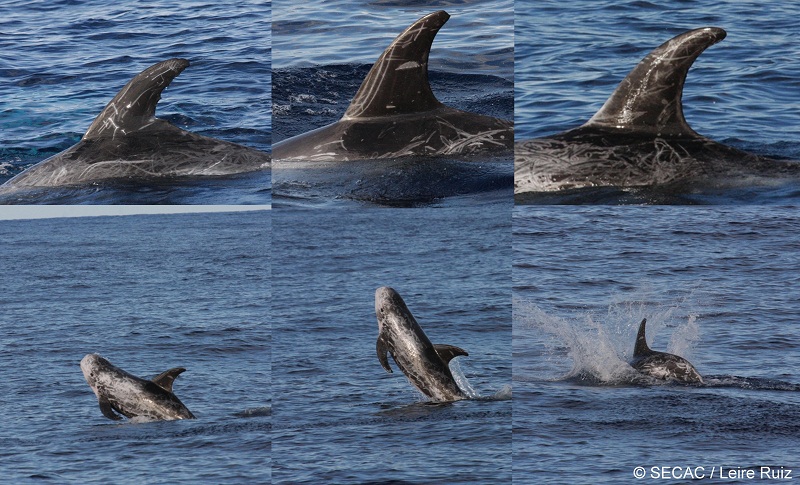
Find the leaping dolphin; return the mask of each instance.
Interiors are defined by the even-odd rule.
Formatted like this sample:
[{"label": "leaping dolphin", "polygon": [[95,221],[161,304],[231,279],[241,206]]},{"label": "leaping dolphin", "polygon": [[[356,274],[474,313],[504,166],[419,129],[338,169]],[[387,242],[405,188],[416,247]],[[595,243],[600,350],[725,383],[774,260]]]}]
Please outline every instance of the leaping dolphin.
[{"label": "leaping dolphin", "polygon": [[141,379],[113,365],[106,359],[96,354],[88,354],[81,361],[80,366],[87,382],[97,396],[101,411],[105,417],[114,420],[122,419],[119,414],[132,418],[141,416],[150,420],[162,420],[195,419],[195,415],[172,393],[173,381],[186,369],[182,368],[173,368],[162,373],[150,380]]},{"label": "leaping dolphin", "polygon": [[376,347],[378,358],[383,368],[389,373],[393,372],[388,361],[387,352],[391,354],[396,364],[414,386],[435,402],[444,402],[464,399],[468,396],[459,388],[449,368],[449,361],[456,356],[468,356],[467,352],[461,348],[449,345],[432,344],[411,313],[402,298],[393,288],[381,287],[376,290],[375,299],[375,308],[379,329]]},{"label": "leaping dolphin", "polygon": [[144,70],[125,85],[97,117],[77,144],[31,167],[4,183],[0,191],[5,191],[23,188],[48,187],[82,184],[112,179],[133,180],[146,180],[167,177],[192,176],[219,176],[259,170],[270,167],[270,154],[237,144],[188,132],[154,116],[162,92],[190,63],[184,59],[174,58],[156,64]]},{"label": "leaping dolphin", "polygon": [[691,363],[685,359],[676,355],[651,350],[647,344],[645,333],[646,319],[643,319],[639,328],[634,351],[634,358],[631,364],[638,371],[656,378],[666,380],[674,380],[687,383],[703,383],[703,379]]},{"label": "leaping dolphin", "polygon": [[708,27],[689,31],[674,37],[651,52],[625,78],[599,111],[585,125],[552,136],[515,143],[515,193],[556,191],[566,189],[600,186],[635,187],[640,186],[678,186],[687,183],[722,184],[754,175],[773,177],[800,175],[800,164],[783,162],[754,155],[713,141],[695,132],[685,120],[682,105],[682,94],[687,72],[697,57],[707,48],[725,38],[726,32],[720,28]]},{"label": "leaping dolphin", "polygon": [[436,99],[428,82],[428,58],[435,35],[450,17],[445,11],[437,11],[419,19],[396,38],[373,66],[340,121],[277,143],[272,147],[275,160],[340,161],[426,155],[455,155],[513,148],[513,122],[468,112],[445,106]]}]

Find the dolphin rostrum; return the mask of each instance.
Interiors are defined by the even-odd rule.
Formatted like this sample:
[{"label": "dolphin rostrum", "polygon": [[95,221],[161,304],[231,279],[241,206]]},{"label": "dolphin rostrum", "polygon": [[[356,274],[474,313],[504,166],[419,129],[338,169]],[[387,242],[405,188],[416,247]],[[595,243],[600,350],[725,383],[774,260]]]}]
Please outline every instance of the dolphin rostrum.
[{"label": "dolphin rostrum", "polygon": [[376,290],[375,299],[375,308],[379,329],[376,347],[378,358],[382,366],[387,372],[392,373],[386,354],[390,352],[395,362],[413,385],[433,401],[442,402],[464,399],[468,397],[458,386],[449,368],[449,361],[456,356],[468,356],[467,351],[454,346],[432,344],[411,313],[402,298],[393,288],[381,287]]}]

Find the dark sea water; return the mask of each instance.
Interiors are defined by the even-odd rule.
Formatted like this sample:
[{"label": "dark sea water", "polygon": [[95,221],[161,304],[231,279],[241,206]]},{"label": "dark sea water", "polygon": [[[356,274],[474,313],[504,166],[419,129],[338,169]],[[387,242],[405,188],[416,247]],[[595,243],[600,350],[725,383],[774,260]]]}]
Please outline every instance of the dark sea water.
[{"label": "dark sea water", "polygon": [[[510,211],[462,207],[412,210],[394,209],[352,211],[273,210],[273,329],[277,337],[273,351],[274,428],[273,433],[273,478],[276,483],[511,483],[511,376]],[[374,307],[375,289],[390,285],[398,291],[432,342],[459,346],[469,351],[469,357],[457,357],[451,366],[475,399],[431,406],[397,369],[390,375],[380,366],[375,348],[378,330]]]},{"label": "dark sea water", "polygon": [[[432,90],[439,101],[456,108],[505,119],[513,119],[514,41],[514,3],[506,0],[437,3],[421,2],[359,2],[345,1],[277,2],[273,10],[274,77],[273,108],[275,142],[339,121],[370,68],[394,38],[419,18],[434,11],[444,9],[452,16],[435,37],[431,52],[429,68]],[[376,204],[424,206],[441,205],[446,197],[459,197],[444,204],[454,205],[490,203],[501,195],[508,200],[512,199],[513,165],[510,153],[501,153],[476,160],[460,158],[412,158],[401,160],[367,160],[362,163],[301,165],[276,162],[273,172],[277,205],[315,205],[357,207]]]},{"label": "dark sea water", "polygon": [[[183,1],[174,3],[127,0],[112,3],[100,1],[9,1],[4,1],[0,18],[0,175],[0,184],[24,169],[77,143],[102,109],[131,78],[150,65],[174,57],[184,57],[192,63],[163,93],[156,115],[188,131],[268,151],[271,145],[271,5],[269,1],[219,2]],[[262,204],[270,202],[271,182],[269,170],[241,176],[188,180],[145,186],[95,185],[80,189],[45,191],[24,199],[4,198],[1,202],[19,203],[184,204]]]},{"label": "dark sea water", "polygon": [[[689,479],[673,480],[674,467],[703,467],[707,477],[715,467],[754,469],[760,475],[762,466],[797,470],[800,465],[797,448],[800,425],[800,303],[797,290],[800,267],[800,249],[793,236],[800,228],[797,207],[675,208],[550,208],[516,207],[513,216],[513,263],[514,483],[634,483],[634,467],[645,466],[647,482],[687,483]],[[649,347],[687,357],[705,378],[705,385],[687,386],[639,378],[629,365],[640,320],[647,319]],[[652,467],[669,467],[670,479],[655,479]],[[746,480],[715,480],[719,483],[752,483]]]},{"label": "dark sea water", "polygon": [[[1,424],[0,476],[6,484],[46,480],[55,483],[200,483],[269,483],[271,475],[271,323],[268,317],[270,290],[270,219],[268,211],[234,213],[139,216],[0,221],[2,293],[0,297],[0,377],[4,391],[0,401]],[[196,416],[197,420],[135,424],[110,421],[101,414],[95,395],[84,379],[78,364],[85,353],[99,353],[123,369],[147,379],[169,368],[181,366],[187,369],[173,385],[176,394]]]},{"label": "dark sea water", "polygon": [[[581,125],[594,115],[632,68],[654,48],[681,32],[696,28],[712,26],[725,29],[728,35],[723,41],[707,49],[696,61],[688,73],[683,97],[686,120],[697,132],[719,142],[756,154],[797,161],[800,156],[800,47],[798,43],[800,4],[794,2],[725,0],[716,2],[677,1],[669,2],[590,0],[525,0],[515,2],[515,138],[519,141],[558,133]],[[800,192],[800,182],[791,182],[758,187],[745,186],[718,192],[677,194],[629,190],[589,189],[553,196],[522,198],[523,203],[587,203],[778,204],[796,200]]]}]

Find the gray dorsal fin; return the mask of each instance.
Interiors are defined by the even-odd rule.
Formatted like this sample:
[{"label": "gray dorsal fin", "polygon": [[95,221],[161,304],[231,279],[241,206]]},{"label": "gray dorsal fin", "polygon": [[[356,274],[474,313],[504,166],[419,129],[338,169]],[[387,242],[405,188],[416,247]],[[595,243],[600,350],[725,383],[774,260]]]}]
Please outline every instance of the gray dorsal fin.
[{"label": "gray dorsal fin", "polygon": [[376,349],[379,360],[383,368],[389,373],[393,373],[388,361],[388,356],[387,356],[389,349],[384,338],[383,337],[379,337],[376,344]]},{"label": "gray dorsal fin", "polygon": [[433,344],[434,348],[439,356],[445,363],[449,363],[452,358],[459,356],[468,356],[469,354],[464,350],[458,347],[444,344]]},{"label": "gray dorsal fin", "polygon": [[603,106],[584,126],[596,126],[608,128],[624,128],[637,132],[666,135],[697,135],[685,121],[682,106],[682,96],[684,84],[688,70],[699,55],[707,48],[725,38],[726,33],[723,29],[710,27],[689,31],[677,36],[658,47],[645,57],[628,75],[620,84]]},{"label": "gray dorsal fin", "polygon": [[432,43],[436,34],[450,16],[444,11],[437,11],[419,19],[396,38],[373,66],[349,106],[342,119],[347,119],[410,113],[426,111],[443,106],[433,94],[428,81],[428,59]]},{"label": "gray dorsal fin", "polygon": [[645,331],[646,323],[646,317],[641,322],[638,332],[634,352],[634,357],[646,355],[653,351],[648,347],[646,339],[646,329]]},{"label": "gray dorsal fin", "polygon": [[113,136],[119,133],[124,134],[137,130],[152,123],[155,118],[155,109],[163,91],[170,83],[178,75],[189,65],[189,60],[174,58],[156,64],[144,70],[125,85],[97,117],[84,135],[83,139],[87,140],[105,136]]},{"label": "gray dorsal fin", "polygon": [[123,418],[115,413],[111,404],[109,400],[104,397],[98,397],[98,401],[100,409],[103,415],[108,418],[114,420],[120,420]]},{"label": "gray dorsal fin", "polygon": [[174,380],[182,373],[187,369],[184,368],[173,368],[163,372],[157,376],[151,379],[152,382],[168,392],[172,392]]}]

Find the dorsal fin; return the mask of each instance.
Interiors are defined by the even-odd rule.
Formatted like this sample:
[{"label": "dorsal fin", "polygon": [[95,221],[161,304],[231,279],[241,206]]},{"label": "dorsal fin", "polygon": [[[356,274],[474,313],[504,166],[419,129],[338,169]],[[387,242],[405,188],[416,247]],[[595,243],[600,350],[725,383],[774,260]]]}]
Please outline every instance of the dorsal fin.
[{"label": "dorsal fin", "polygon": [[169,392],[172,392],[174,380],[182,373],[187,369],[183,368],[173,368],[163,372],[157,376],[150,380],[163,389]]},{"label": "dorsal fin", "polygon": [[83,137],[84,141],[104,136],[113,136],[121,130],[122,134],[128,133],[139,129],[153,122],[157,103],[160,99],[162,91],[189,65],[189,60],[174,58],[156,64],[144,70],[125,85],[96,118]]},{"label": "dorsal fin", "polygon": [[596,126],[610,128],[624,128],[643,133],[666,135],[697,135],[685,121],[682,106],[682,96],[684,84],[688,70],[699,55],[707,48],[725,38],[726,32],[719,28],[709,27],[689,31],[677,36],[658,47],[645,57],[628,75],[620,84],[603,106],[584,126]]},{"label": "dorsal fin", "polygon": [[468,356],[469,354],[464,350],[458,347],[444,344],[433,344],[434,348],[441,359],[447,364],[455,357],[460,356]]},{"label": "dorsal fin", "polygon": [[646,324],[646,317],[641,322],[638,332],[634,352],[634,357],[637,357],[649,354],[653,351],[648,347],[646,340],[645,330]]},{"label": "dorsal fin", "polygon": [[450,17],[445,11],[437,11],[419,19],[396,38],[373,66],[349,106],[342,119],[401,114],[426,111],[442,106],[433,94],[428,81],[428,59],[432,43],[437,32]]}]

